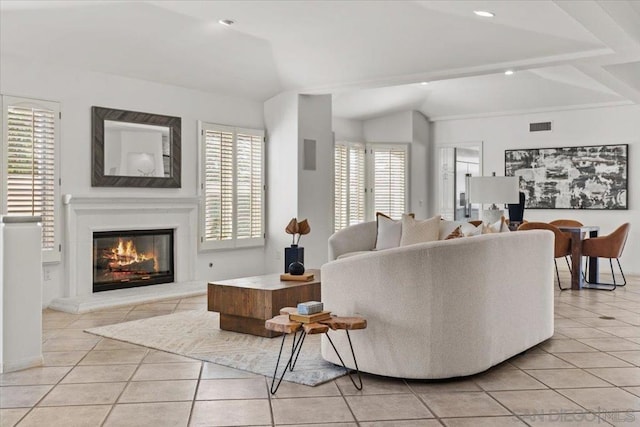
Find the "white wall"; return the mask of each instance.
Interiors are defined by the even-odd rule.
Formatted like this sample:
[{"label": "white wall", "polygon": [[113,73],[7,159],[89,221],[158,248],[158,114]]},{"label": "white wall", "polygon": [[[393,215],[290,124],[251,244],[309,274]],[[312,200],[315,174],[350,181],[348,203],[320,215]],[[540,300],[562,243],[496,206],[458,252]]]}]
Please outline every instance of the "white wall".
[{"label": "white wall", "polygon": [[292,218],[297,217],[298,209],[298,95],[294,93],[284,93],[265,101],[264,106],[264,116],[267,138],[267,208],[266,227],[268,237],[265,254],[265,268],[268,272],[277,273],[284,273],[284,248],[291,244],[291,236],[285,233],[285,227]]},{"label": "white wall", "polygon": [[335,117],[332,120],[332,125],[335,137],[335,141],[360,142],[364,142],[365,140],[364,134],[363,121],[359,120],[353,120]]},{"label": "white wall", "polygon": [[[267,192],[267,228],[269,237],[266,254],[265,267],[268,272],[284,272],[283,252],[285,247],[291,245],[291,236],[286,234],[284,230],[291,218],[308,219],[312,232],[301,238],[300,246],[304,247],[304,263],[306,268],[318,268],[327,261],[327,240],[332,231],[333,219],[333,137],[331,124],[331,95],[300,95],[293,93],[283,93],[265,102],[265,119],[269,146]],[[316,140],[316,170],[303,170],[303,149],[304,139]]]},{"label": "white wall", "polygon": [[[311,228],[310,234],[302,237],[301,245],[305,247],[305,266],[319,267],[328,261],[328,239],[333,232],[334,205],[333,201],[334,189],[334,145],[332,129],[332,106],[331,95],[299,95],[299,110],[298,147],[300,163],[298,170],[298,218],[308,218]],[[303,170],[303,145],[304,139],[316,140],[316,170]]]},{"label": "white wall", "polygon": [[429,210],[428,190],[429,174],[429,169],[431,150],[429,130],[430,126],[428,119],[418,111],[412,111],[412,140],[411,153],[412,161],[410,190],[411,204],[411,212],[414,212],[417,218],[427,218]]},{"label": "white wall", "polygon": [[[61,126],[61,194],[95,197],[192,197],[197,195],[197,139],[196,120],[252,128],[264,128],[262,103],[243,99],[206,93],[183,88],[105,74],[87,72],[71,69],[48,67],[23,61],[16,58],[3,55],[0,59],[0,90],[2,94],[61,102],[62,119]],[[178,189],[124,188],[91,188],[91,106],[98,106],[182,117],[182,187]],[[264,248],[241,250],[199,253],[198,257],[196,278],[207,280],[220,279],[241,275],[260,274],[264,269]],[[62,296],[63,263],[45,265],[44,300],[45,306],[53,298]]]},{"label": "white wall", "polygon": [[408,143],[413,140],[413,127],[412,123],[413,113],[410,111],[404,111],[364,121],[363,128],[364,137],[366,142],[380,142],[384,143],[391,142],[399,142]]},{"label": "white wall", "polygon": [[[607,234],[624,222],[631,222],[631,230],[621,262],[626,273],[640,274],[640,265],[636,262],[640,257],[640,190],[640,178],[640,106],[626,106],[605,108],[518,115],[460,120],[440,121],[433,123],[434,144],[450,143],[483,140],[483,174],[488,175],[495,170],[499,176],[504,174],[504,151],[508,149],[554,147],[607,144],[629,144],[629,156],[628,181],[629,193],[628,202],[629,209],[623,211],[577,210],[551,210],[531,209],[525,210],[525,218],[530,221],[537,220],[546,222],[561,218],[570,218],[578,220],[585,224],[600,226],[600,235]],[[553,131],[529,133],[528,128],[529,122],[553,121]],[[436,167],[435,162],[431,161],[432,167]],[[610,271],[607,265],[604,271]]]}]

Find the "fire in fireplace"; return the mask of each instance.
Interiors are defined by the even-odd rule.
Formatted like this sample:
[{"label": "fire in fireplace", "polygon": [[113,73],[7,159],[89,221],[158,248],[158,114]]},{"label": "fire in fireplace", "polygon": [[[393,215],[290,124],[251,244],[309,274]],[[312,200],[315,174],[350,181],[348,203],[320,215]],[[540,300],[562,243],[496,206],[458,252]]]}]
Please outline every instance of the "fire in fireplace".
[{"label": "fire in fireplace", "polygon": [[93,292],[174,282],[173,229],[157,229],[155,230],[131,230],[100,232],[93,232]]}]

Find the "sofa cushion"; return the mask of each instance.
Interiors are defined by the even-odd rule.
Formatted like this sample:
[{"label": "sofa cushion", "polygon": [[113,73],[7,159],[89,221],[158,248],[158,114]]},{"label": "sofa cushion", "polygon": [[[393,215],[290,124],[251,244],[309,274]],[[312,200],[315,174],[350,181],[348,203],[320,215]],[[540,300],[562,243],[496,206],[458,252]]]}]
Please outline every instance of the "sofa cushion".
[{"label": "sofa cushion", "polygon": [[438,240],[440,226],[441,216],[437,215],[431,218],[417,222],[412,216],[407,215],[403,215],[402,220],[402,233],[400,242],[400,246],[405,246],[418,243],[429,242]]}]

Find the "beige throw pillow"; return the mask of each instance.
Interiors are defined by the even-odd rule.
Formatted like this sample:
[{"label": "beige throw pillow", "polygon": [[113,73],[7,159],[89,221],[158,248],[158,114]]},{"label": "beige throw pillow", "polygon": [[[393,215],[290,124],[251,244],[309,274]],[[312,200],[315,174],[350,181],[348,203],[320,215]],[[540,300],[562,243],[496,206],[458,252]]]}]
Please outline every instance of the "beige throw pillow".
[{"label": "beige throw pillow", "polygon": [[400,242],[400,246],[405,246],[413,244],[434,241],[438,240],[441,216],[437,215],[428,219],[420,221],[416,221],[414,218],[407,215],[403,215],[402,220],[402,234]]}]

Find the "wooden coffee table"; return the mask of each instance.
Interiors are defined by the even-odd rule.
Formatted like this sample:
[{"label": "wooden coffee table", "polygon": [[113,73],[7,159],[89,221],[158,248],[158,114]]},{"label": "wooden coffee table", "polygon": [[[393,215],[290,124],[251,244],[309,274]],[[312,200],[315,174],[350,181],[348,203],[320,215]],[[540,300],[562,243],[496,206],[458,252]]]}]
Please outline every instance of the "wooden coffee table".
[{"label": "wooden coffee table", "polygon": [[280,281],[280,275],[276,274],[248,277],[212,282],[208,283],[208,311],[220,312],[220,329],[267,337],[281,336],[280,332],[265,329],[265,321],[278,315],[281,307],[294,306],[301,302],[310,301],[321,301],[320,286],[320,270],[311,269],[306,271],[314,273],[314,280],[305,282],[295,281]]}]

